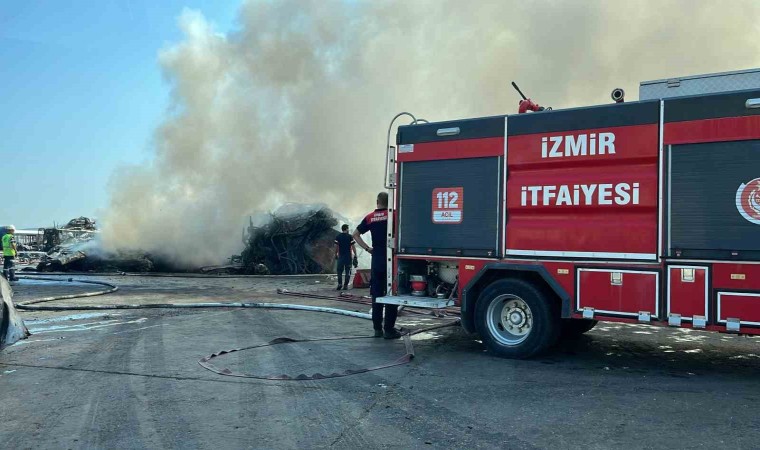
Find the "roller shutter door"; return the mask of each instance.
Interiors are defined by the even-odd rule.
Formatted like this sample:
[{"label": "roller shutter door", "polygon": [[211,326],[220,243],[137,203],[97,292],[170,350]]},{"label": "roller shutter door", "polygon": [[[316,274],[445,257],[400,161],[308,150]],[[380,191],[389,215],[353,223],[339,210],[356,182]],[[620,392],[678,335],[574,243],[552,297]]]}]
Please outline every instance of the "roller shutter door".
[{"label": "roller shutter door", "polygon": [[[494,257],[498,255],[500,231],[502,181],[501,176],[502,158],[496,157],[408,162],[402,163],[401,172],[400,207],[399,252],[407,254],[422,254],[481,257]],[[440,202],[450,201],[455,195],[457,199],[451,214],[439,210]],[[447,191],[456,192],[449,199]],[[437,193],[443,195],[436,200]]]},{"label": "roller shutter door", "polygon": [[760,140],[677,145],[670,147],[669,167],[670,179],[668,194],[669,202],[669,256],[679,258],[731,259],[760,259],[760,172]]}]

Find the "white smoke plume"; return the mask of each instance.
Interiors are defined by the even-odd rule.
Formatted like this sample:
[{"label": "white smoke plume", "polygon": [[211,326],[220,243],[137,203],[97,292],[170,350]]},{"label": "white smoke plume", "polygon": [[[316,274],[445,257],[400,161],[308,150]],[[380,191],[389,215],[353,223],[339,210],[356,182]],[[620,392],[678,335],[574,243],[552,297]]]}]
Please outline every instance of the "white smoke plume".
[{"label": "white smoke plume", "polygon": [[279,0],[245,2],[240,9],[237,30],[223,35],[214,29],[199,11],[184,10],[178,20],[185,40],[160,52],[159,61],[172,92],[172,103],[164,124],[155,132],[155,156],[150,166],[126,167],[114,174],[110,187],[111,202],[103,218],[106,247],[139,248],[164,255],[188,266],[219,262],[242,249],[240,236],[248,214],[286,202],[325,203],[346,216],[356,217],[374,207],[374,196],[382,187],[385,139],[389,119],[404,109],[431,121],[516,112],[518,97],[508,83],[515,79],[532,99],[555,108],[607,103],[613,87],[625,88],[629,100],[636,100],[639,81],[673,76],[756,67],[760,61],[760,28],[755,24],[760,2],[675,0],[612,2],[608,0],[583,1],[477,0],[383,1]]}]

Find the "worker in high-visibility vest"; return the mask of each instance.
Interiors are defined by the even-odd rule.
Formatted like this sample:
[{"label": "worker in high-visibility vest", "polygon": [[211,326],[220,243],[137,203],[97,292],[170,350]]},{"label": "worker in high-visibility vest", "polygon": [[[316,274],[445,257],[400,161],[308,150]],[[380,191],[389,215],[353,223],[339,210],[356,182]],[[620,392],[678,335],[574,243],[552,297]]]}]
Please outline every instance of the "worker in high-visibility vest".
[{"label": "worker in high-visibility vest", "polygon": [[2,237],[3,263],[3,276],[9,281],[16,281],[15,270],[15,259],[17,251],[15,235],[15,226],[11,225],[6,228],[6,232]]}]

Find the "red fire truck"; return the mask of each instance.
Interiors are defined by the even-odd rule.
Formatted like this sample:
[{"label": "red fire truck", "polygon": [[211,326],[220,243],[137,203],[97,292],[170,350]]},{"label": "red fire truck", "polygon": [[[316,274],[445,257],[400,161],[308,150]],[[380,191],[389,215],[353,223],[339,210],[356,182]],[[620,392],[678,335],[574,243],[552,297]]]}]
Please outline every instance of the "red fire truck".
[{"label": "red fire truck", "polygon": [[478,334],[489,350],[504,357],[523,358],[533,356],[552,346],[560,338],[587,332],[599,321],[636,323],[734,333],[760,334],[760,69],[640,83],[640,101],[624,103],[621,91],[614,91],[612,104],[559,110],[543,110],[531,102],[527,109],[540,112],[432,123],[416,120],[410,125],[397,127],[396,146],[389,146],[387,185],[390,199],[388,295],[379,299],[383,303],[440,308],[455,305],[460,308],[464,330]]}]

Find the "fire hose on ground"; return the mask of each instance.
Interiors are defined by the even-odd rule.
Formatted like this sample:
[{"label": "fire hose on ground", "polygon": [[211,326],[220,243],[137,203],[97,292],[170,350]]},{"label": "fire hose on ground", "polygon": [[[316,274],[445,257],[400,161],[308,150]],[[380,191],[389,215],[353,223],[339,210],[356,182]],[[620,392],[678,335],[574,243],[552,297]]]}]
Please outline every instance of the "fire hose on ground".
[{"label": "fire hose on ground", "polygon": [[[105,286],[105,290],[74,294],[47,297],[15,303],[16,309],[32,311],[71,311],[94,310],[195,308],[199,309],[216,308],[251,308],[306,311],[333,314],[372,320],[369,314],[335,308],[305,305],[257,302],[210,302],[188,303],[132,304],[70,305],[38,305],[44,303],[68,299],[93,297],[117,292],[118,286],[105,282],[67,278],[65,281]],[[202,358],[198,362],[202,367],[219,375],[267,380],[290,381],[303,381],[342,377],[364,373],[407,364],[415,357],[411,336],[447,327],[456,326],[460,323],[459,319],[412,331],[403,330],[402,336],[405,347],[405,354],[393,361],[365,368],[352,369],[328,374],[315,373],[310,375],[302,374],[294,376],[285,374],[275,375],[260,375],[234,371],[227,368],[220,368],[211,363],[212,360],[231,353],[291,343],[329,341],[356,339],[374,339],[370,336],[342,336],[312,339],[295,339],[287,337],[276,338],[267,343],[220,351]],[[341,300],[335,297],[278,290],[279,294],[292,295],[299,297],[336,300]],[[24,276],[19,279],[60,282],[64,280],[48,277],[36,277]],[[366,304],[349,296],[344,301]]]}]

